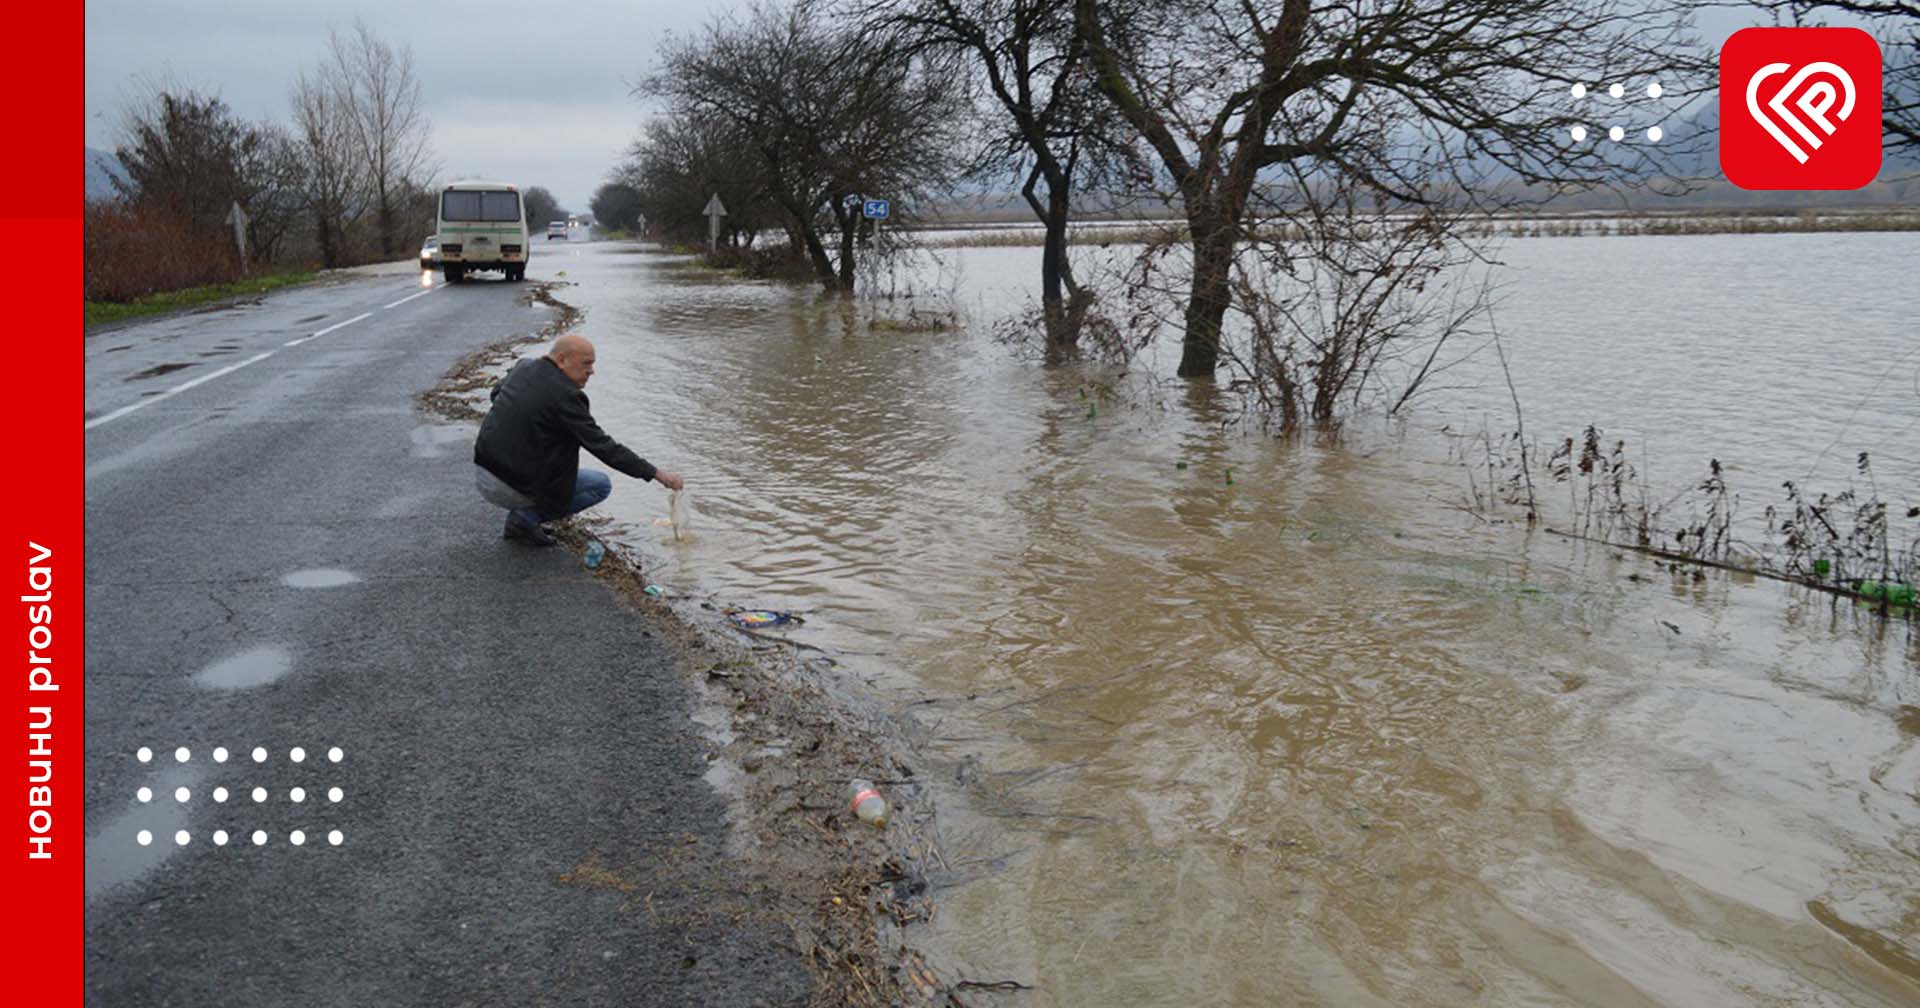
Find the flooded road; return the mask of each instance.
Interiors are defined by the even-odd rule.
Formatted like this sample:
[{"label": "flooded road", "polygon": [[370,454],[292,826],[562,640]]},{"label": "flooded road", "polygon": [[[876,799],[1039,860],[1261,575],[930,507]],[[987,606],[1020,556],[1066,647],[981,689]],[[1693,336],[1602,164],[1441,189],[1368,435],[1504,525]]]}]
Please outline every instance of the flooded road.
[{"label": "flooded road", "polygon": [[[599,349],[594,411],[614,435],[687,479],[693,535],[673,542],[663,491],[622,481],[607,506],[676,597],[803,612],[795,637],[839,655],[847,683],[896,716],[918,741],[948,864],[924,938],[958,976],[1034,984],[1016,1003],[1042,1005],[1900,1005],[1920,1002],[1920,650],[1913,625],[1751,578],[1685,571],[1462,514],[1460,478],[1435,427],[1480,408],[1469,390],[1394,430],[1358,429],[1336,447],[1263,438],[1209,392],[1094,365],[1041,369],[991,339],[991,323],[1025,302],[1037,249],[952,250],[944,270],[970,325],[931,334],[870,326],[871,309],[820,301],[812,290],[730,281],[659,253],[600,243],[543,256]],[[1748,388],[1751,368],[1687,382],[1696,429],[1675,426],[1659,380],[1629,394],[1596,392],[1593,371],[1553,388],[1557,357],[1601,354],[1541,293],[1502,313],[1520,384],[1542,418],[1662,432],[1661,448],[1753,466],[1757,480],[1813,463],[1858,394],[1779,416],[1797,400]],[[1860,393],[1861,361],[1907,351],[1920,300],[1909,283],[1825,338],[1837,370],[1804,380]],[[1762,321],[1801,311],[1698,292],[1676,323],[1707,357],[1738,359]],[[1920,397],[1890,385],[1876,393],[1880,490],[1895,505],[1920,503],[1914,445],[1882,422],[1920,417]],[[1550,277],[1606,242],[1718,242],[1689,239],[1535,239],[1524,252]],[[1920,235],[1801,237],[1885,243],[1852,258],[1893,270],[1920,261]],[[1762,274],[1786,246],[1757,245],[1740,268]],[[1643,326],[1601,319],[1618,339],[1658,342]],[[1662,250],[1605,248],[1643,266]]]}]

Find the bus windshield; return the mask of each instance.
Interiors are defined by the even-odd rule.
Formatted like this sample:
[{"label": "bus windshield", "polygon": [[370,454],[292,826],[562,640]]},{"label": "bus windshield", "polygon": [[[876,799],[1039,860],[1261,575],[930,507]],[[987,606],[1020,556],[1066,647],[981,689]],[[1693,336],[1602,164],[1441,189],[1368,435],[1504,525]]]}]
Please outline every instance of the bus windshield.
[{"label": "bus windshield", "polygon": [[448,190],[442,195],[441,219],[451,221],[482,221],[495,222],[518,221],[520,217],[519,193],[510,191],[498,191]]}]

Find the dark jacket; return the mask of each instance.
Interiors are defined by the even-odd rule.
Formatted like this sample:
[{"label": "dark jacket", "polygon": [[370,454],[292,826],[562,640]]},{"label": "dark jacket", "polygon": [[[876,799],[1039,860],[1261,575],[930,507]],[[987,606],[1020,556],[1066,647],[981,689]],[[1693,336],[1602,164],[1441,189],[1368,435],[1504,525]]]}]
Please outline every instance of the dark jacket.
[{"label": "dark jacket", "polygon": [[588,396],[549,359],[542,357],[519,361],[491,391],[492,405],[482,424],[475,444],[474,461],[506,484],[533,499],[538,510],[551,514],[567,512],[573,496],[578,467],[578,449],[584,448],[610,466],[638,479],[653,480],[657,468],[607,435],[591,417]]}]

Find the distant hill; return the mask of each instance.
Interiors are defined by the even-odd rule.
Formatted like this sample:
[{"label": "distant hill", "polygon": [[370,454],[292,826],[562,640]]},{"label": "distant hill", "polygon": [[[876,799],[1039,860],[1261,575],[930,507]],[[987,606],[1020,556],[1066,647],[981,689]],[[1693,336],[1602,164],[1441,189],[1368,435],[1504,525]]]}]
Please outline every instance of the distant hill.
[{"label": "distant hill", "polygon": [[125,180],[127,176],[121,164],[113,154],[89,147],[85,151],[85,199],[90,202],[98,200],[115,198],[117,193],[112,184],[113,179]]}]

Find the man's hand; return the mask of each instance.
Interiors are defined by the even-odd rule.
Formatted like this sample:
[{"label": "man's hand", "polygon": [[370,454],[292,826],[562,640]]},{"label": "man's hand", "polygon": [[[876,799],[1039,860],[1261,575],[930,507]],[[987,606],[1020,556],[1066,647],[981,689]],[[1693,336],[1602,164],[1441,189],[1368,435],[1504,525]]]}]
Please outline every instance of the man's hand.
[{"label": "man's hand", "polygon": [[657,468],[654,480],[670,490],[677,491],[682,490],[684,485],[681,476],[675,472]]}]

